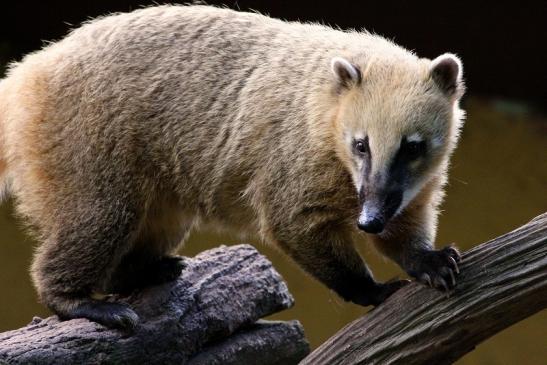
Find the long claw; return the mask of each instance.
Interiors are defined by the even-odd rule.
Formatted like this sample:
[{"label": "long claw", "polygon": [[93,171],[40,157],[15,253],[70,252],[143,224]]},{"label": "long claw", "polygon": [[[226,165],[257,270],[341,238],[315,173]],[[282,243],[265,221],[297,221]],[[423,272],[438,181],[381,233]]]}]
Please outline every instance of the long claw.
[{"label": "long claw", "polygon": [[450,256],[449,259],[450,262],[454,271],[458,274],[460,273],[460,271],[457,263],[454,258]]},{"label": "long claw", "polygon": [[432,284],[431,278],[427,273],[423,273],[420,278],[421,281],[424,282],[426,282],[430,287],[434,286]]},{"label": "long claw", "polygon": [[450,246],[449,248],[450,252],[454,255],[452,255],[456,262],[460,262],[461,260],[461,255],[459,251],[459,250],[452,246]]},{"label": "long claw", "polygon": [[449,269],[448,270],[450,274],[452,286],[453,288],[456,284],[455,276],[454,275],[453,270]]},{"label": "long claw", "polygon": [[439,277],[438,276],[435,280],[436,287],[441,286],[444,288],[445,292],[448,292],[449,290],[448,286],[446,282],[443,278]]}]

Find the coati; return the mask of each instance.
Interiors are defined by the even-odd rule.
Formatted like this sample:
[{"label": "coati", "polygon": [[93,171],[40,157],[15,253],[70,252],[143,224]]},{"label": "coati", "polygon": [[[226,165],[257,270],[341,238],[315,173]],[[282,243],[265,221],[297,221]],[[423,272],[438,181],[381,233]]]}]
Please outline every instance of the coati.
[{"label": "coati", "polygon": [[460,257],[456,248],[433,249],[439,208],[449,160],[457,141],[464,114],[458,105],[463,92],[462,65],[456,55],[444,54],[433,60],[423,59],[379,36],[364,32],[337,30],[322,25],[280,21],[256,14],[204,6],[158,6],[96,19],[71,32],[67,37],[11,65],[0,85],[0,179],[15,198],[18,211],[34,229],[42,243],[36,252],[31,271],[40,299],[63,319],[84,317],[110,327],[133,328],[139,320],[137,314],[123,303],[94,299],[96,293],[121,293],[175,279],[185,265],[173,255],[193,227],[202,223],[253,234],[281,248],[306,271],[347,300],[363,305],[378,305],[406,282],[377,283],[353,245],[352,236],[362,230],[382,252],[398,263],[410,275],[427,284],[446,290],[454,286]]}]

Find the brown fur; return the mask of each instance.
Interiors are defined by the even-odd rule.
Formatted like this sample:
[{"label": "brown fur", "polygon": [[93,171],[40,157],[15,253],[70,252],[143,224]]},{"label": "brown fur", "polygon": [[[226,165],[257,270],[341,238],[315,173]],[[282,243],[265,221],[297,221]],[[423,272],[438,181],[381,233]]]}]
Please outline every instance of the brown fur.
[{"label": "brown fur", "polygon": [[[110,325],[132,326],[137,316],[129,309],[91,299],[93,293],[129,289],[140,283],[124,283],[136,273],[146,273],[166,262],[175,275],[181,265],[163,258],[181,244],[193,226],[204,224],[256,235],[282,248],[302,267],[346,299],[362,304],[377,304],[402,284],[377,284],[351,242],[360,210],[358,162],[350,149],[346,135],[366,132],[371,137],[372,172],[382,175],[397,151],[401,136],[416,132],[439,142],[428,157],[412,164],[413,186],[420,191],[389,224],[383,234],[372,237],[381,249],[419,277],[420,250],[432,251],[437,212],[449,156],[456,143],[461,118],[452,84],[442,84],[457,79],[454,73],[435,74],[434,63],[418,57],[380,37],[364,33],[346,33],[318,25],[288,23],[258,15],[200,6],[162,6],[95,20],[72,32],[67,38],[25,58],[20,64],[13,64],[0,86],[0,174],[16,198],[18,211],[30,221],[43,242],[36,254],[31,273],[43,302],[65,318],[83,316]],[[332,57],[346,57],[362,71],[359,80],[337,80],[328,68]],[[447,55],[449,66],[456,63]]]}]

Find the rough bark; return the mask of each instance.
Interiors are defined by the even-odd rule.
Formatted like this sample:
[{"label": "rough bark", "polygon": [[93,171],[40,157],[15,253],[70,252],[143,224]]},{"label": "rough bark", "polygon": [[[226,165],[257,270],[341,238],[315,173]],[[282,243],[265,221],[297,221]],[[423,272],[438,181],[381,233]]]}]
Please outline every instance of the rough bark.
[{"label": "rough bark", "polygon": [[36,317],[27,327],[0,334],[0,363],[19,364],[116,364],[120,363],[143,364],[234,364],[239,363],[254,364],[295,364],[309,352],[301,325],[297,321],[285,322],[256,321],[263,317],[292,306],[293,299],[281,277],[273,268],[270,262],[250,245],[240,245],[231,247],[222,247],[205,252],[187,261],[187,266],[177,281],[150,288],[123,299],[131,305],[140,317],[140,323],[132,335],[110,329],[84,319],[59,321],[56,315],[43,320]]},{"label": "rough bark", "polygon": [[397,292],[380,306],[345,327],[302,361],[301,365],[342,364],[450,364],[473,349],[476,345],[505,328],[547,307],[547,214],[543,214],[520,228],[476,247],[463,254],[461,270],[455,290],[448,296],[438,291],[413,282]]}]

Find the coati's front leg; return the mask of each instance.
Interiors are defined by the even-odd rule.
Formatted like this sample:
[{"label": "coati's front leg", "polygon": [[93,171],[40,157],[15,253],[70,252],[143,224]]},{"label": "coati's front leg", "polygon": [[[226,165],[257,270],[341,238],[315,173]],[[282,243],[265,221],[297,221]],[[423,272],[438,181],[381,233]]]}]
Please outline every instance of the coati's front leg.
[{"label": "coati's front leg", "polygon": [[334,291],[344,299],[364,306],[380,304],[393,293],[408,282],[403,280],[390,282],[384,284],[376,282],[364,261],[355,249],[352,241],[346,229],[332,224],[324,224],[311,230],[310,228],[299,224],[301,232],[290,232],[284,229],[276,235],[276,243],[307,272]]},{"label": "coati's front leg", "polygon": [[438,202],[436,196],[441,192],[428,187],[412,202],[408,205],[402,213],[392,219],[380,235],[369,235],[376,247],[383,253],[399,264],[408,274],[425,284],[446,291],[453,288],[456,283],[456,277],[459,272],[458,264],[461,260],[459,252],[455,247],[448,246],[436,251],[433,245],[437,221],[437,211],[435,206]]},{"label": "coati's front leg", "polygon": [[453,288],[456,284],[456,277],[459,272],[458,264],[460,261],[460,255],[457,249],[451,246],[445,247],[439,250],[435,250],[430,241],[419,236],[408,237],[394,233],[388,233],[381,236],[377,236],[372,238],[379,250],[396,262],[411,276],[423,283],[430,286],[446,291]]}]

